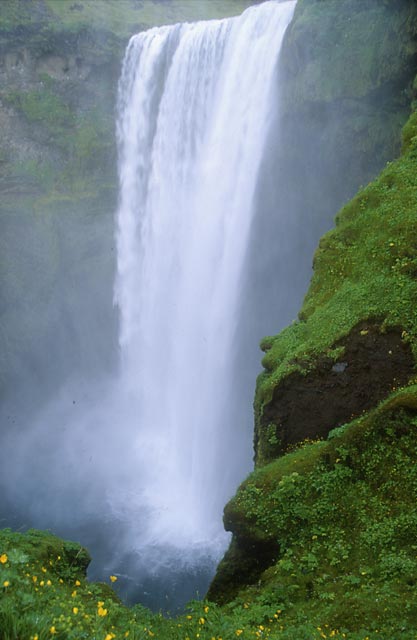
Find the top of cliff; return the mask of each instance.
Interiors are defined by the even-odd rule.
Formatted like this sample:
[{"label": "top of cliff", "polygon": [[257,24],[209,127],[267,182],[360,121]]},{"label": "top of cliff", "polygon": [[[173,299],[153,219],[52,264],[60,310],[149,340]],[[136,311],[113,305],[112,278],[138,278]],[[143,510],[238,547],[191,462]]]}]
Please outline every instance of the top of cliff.
[{"label": "top of cliff", "polygon": [[242,12],[246,7],[256,3],[256,0],[206,0],[197,2],[193,0],[135,0],[30,0],[5,0],[1,3],[0,12],[1,21],[0,32],[39,28],[60,31],[67,30],[76,33],[92,26],[97,29],[108,31],[119,37],[125,38],[135,32],[169,23],[228,17]]}]

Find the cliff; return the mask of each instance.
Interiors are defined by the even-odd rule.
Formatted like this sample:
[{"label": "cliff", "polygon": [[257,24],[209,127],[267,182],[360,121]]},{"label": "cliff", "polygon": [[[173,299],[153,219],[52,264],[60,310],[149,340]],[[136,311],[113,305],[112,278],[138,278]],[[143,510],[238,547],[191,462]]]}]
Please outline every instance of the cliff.
[{"label": "cliff", "polygon": [[[359,192],[337,215],[335,228],[322,237],[314,258],[314,274],[298,320],[278,335],[262,340],[264,371],[258,379],[255,401],[255,471],[243,484],[225,510],[225,527],[233,533],[233,540],[208,594],[220,603],[234,598],[245,586],[253,585],[251,594],[265,588],[296,608],[301,600],[310,612],[322,610],[329,624],[354,629],[378,627],[383,616],[372,610],[368,597],[378,603],[381,612],[404,599],[409,603],[402,617],[408,626],[416,615],[412,599],[416,513],[412,498],[416,489],[413,461],[415,445],[416,394],[415,379],[416,343],[415,305],[417,290],[414,251],[416,214],[416,115],[414,110],[403,130],[401,158],[388,164],[377,179]],[[305,73],[313,73],[314,60],[292,81],[292,98],[306,86],[312,101],[326,102],[335,90],[337,102],[345,92],[366,93],[370,43],[363,38],[368,57],[342,71],[337,51],[342,35],[334,32],[334,3],[323,3],[301,3],[289,37],[289,47],[297,47],[297,34],[304,32],[304,21],[332,19],[334,45],[322,66],[326,69],[322,91],[307,81]],[[378,40],[379,55],[391,61],[369,75],[371,90],[384,93],[383,85],[393,86],[392,68],[397,79],[416,69],[415,47],[416,5],[396,3],[394,21],[404,26],[399,59],[383,51],[383,40]],[[344,81],[338,89],[329,76],[332,68]],[[344,11],[355,3],[337,3],[337,16],[343,18]],[[373,3],[361,3],[364,11],[377,9]],[[353,30],[362,39],[359,21]],[[378,11],[393,9],[386,3]]]},{"label": "cliff", "polygon": [[248,0],[212,0],[208,3],[151,0],[145,3],[126,0],[102,0],[72,2],[68,0],[3,0],[0,7],[0,124],[2,131],[0,146],[1,299],[0,314],[0,395],[4,401],[18,388],[37,389],[37,394],[48,394],[58,378],[63,381],[75,371],[80,375],[104,372],[114,365],[117,348],[117,318],[112,304],[115,261],[114,240],[114,213],[117,202],[117,175],[115,117],[117,87],[124,51],[130,36],[139,31],[161,23],[227,16],[239,12],[252,3]]}]

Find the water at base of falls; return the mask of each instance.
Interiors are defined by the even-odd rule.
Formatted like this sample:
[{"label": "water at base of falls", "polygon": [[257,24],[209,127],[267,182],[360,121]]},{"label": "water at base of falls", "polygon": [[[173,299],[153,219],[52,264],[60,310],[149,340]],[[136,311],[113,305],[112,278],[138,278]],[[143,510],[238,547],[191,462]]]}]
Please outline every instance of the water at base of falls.
[{"label": "water at base of falls", "polygon": [[239,308],[252,221],[256,214],[255,195],[260,165],[280,96],[276,70],[282,40],[296,3],[272,1],[250,8],[237,18],[156,28],[133,37],[127,49],[119,88],[118,121],[120,195],[117,219],[117,271],[115,299],[120,311],[120,369],[114,379],[78,381],[63,388],[52,403],[41,411],[17,446],[14,433],[3,445],[1,481],[9,486],[8,501],[21,509],[30,525],[51,530],[89,545],[94,561],[91,577],[119,574],[118,586],[128,600],[172,611],[191,597],[203,594],[229,539],[222,526],[222,509],[252,465],[252,433],[251,398],[243,404],[238,392]]}]

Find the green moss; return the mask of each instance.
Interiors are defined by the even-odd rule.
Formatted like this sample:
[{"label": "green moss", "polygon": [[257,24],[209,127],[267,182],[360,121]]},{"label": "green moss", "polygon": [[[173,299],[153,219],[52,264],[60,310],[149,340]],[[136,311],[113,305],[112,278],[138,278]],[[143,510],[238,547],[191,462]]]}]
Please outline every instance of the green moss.
[{"label": "green moss", "polygon": [[244,9],[253,4],[253,0],[168,0],[145,0],[138,2],[127,0],[31,0],[30,7],[25,0],[3,0],[0,10],[1,20],[0,31],[12,31],[18,26],[34,27],[47,21],[49,30],[60,31],[79,32],[94,25],[96,29],[110,32],[120,38],[126,38],[136,30],[177,22],[229,17],[241,13]]},{"label": "green moss", "polygon": [[265,339],[261,346],[267,352],[262,361],[265,371],[258,380],[256,403],[258,418],[262,413],[262,406],[271,399],[275,385],[292,371],[300,370],[306,373],[314,366],[319,355],[332,355],[334,342],[347,335],[362,319],[379,318],[384,326],[402,326],[404,339],[410,342],[415,356],[417,356],[417,313],[415,304],[417,293],[415,251],[417,244],[417,144],[413,138],[415,114],[413,114],[404,132],[404,153],[401,158],[387,166],[378,179],[365,188],[338,214],[336,227],[322,238],[314,259],[314,274],[300,314],[300,320],[286,329],[278,336]]},{"label": "green moss", "polygon": [[1,31],[8,31],[13,29],[18,25],[27,25],[31,23],[32,17],[31,7],[27,3],[22,0],[7,0],[2,2],[0,10],[1,23],[0,28]]},{"label": "green moss", "polygon": [[[287,57],[283,65],[288,68],[289,96],[289,105],[301,102],[318,101],[327,103],[336,100],[363,98],[371,92],[382,90],[390,85],[398,86],[412,61],[412,56],[416,51],[414,32],[416,9],[406,0],[385,3],[372,0],[327,0],[323,2],[300,2],[296,9],[295,18],[287,34]],[[298,73],[291,73],[296,68]]]},{"label": "green moss", "polygon": [[65,149],[69,146],[70,132],[75,123],[75,115],[65,101],[56,93],[52,90],[50,86],[46,86],[30,91],[22,91],[14,90],[8,93],[5,97],[5,101],[16,108],[26,120],[31,127],[40,127],[46,134],[48,143],[56,145],[61,149]]},{"label": "green moss", "polygon": [[134,24],[145,28],[168,23],[227,17],[241,13],[243,9],[252,4],[250,0],[214,0],[206,1],[172,0],[168,3],[155,0],[145,0],[145,2],[134,3],[129,0],[121,0],[106,2],[102,0],[80,0],[76,3],[59,0],[44,0],[50,10],[66,27],[77,28],[94,23],[97,27],[105,28],[117,34],[127,35],[129,29]]},{"label": "green moss", "polygon": [[302,445],[298,450],[255,471],[242,485],[226,510],[226,522],[234,533],[236,541],[251,539],[254,545],[268,540],[279,548],[276,560],[256,581],[257,587],[243,589],[237,601],[262,601],[272,606],[278,600],[285,612],[281,617],[283,624],[290,627],[303,618],[313,624],[351,632],[377,633],[387,637],[402,625],[404,630],[411,629],[417,612],[415,589],[417,537],[417,511],[414,503],[417,490],[417,473],[413,461],[417,451],[417,385],[395,393],[368,415],[336,430],[327,441]]}]

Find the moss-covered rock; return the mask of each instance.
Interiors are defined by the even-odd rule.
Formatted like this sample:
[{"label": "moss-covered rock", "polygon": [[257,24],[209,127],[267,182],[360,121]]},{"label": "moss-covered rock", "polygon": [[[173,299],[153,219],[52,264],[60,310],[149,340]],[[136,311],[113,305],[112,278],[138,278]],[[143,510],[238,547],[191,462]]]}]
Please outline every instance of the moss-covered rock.
[{"label": "moss-covered rock", "polygon": [[293,21],[288,30],[283,55],[283,65],[288,85],[285,104],[287,109],[296,109],[307,103],[330,103],[335,101],[354,100],[368,96],[372,93],[390,94],[389,99],[398,104],[406,104],[402,96],[395,93],[394,88],[403,89],[403,82],[412,80],[417,49],[416,35],[417,7],[406,0],[390,0],[386,2],[371,0],[304,0],[297,5]]},{"label": "moss-covered rock", "polygon": [[[402,598],[407,602],[403,616],[409,626],[416,614],[417,603],[413,597],[416,571],[417,519],[414,496],[417,489],[417,477],[413,460],[416,452],[417,386],[412,386],[394,393],[376,409],[364,416],[331,432],[329,440],[304,444],[294,451],[255,471],[242,485],[225,510],[225,524],[234,534],[234,542],[220,566],[209,593],[216,600],[222,602],[233,599],[242,590],[241,599],[248,599],[248,593],[241,583],[256,585],[255,592],[279,589],[286,608],[294,615],[297,608],[309,609],[312,620],[320,609],[333,629],[341,625],[351,630],[381,625],[382,619],[392,617],[392,612],[376,614],[372,609],[366,612],[367,603],[374,598],[385,602],[388,593],[398,609]],[[244,544],[250,538],[253,547],[270,545],[270,566],[267,570],[259,563],[257,575],[253,570],[242,576],[241,569],[250,563]]]},{"label": "moss-covered rock", "polygon": [[283,171],[292,191],[297,192],[293,176],[303,185],[301,202],[293,195],[302,235],[304,218],[323,220],[326,211],[331,215],[356,193],[360,185],[365,185],[376,176],[385,164],[400,153],[401,141],[400,132],[409,115],[417,52],[417,11],[415,3],[406,0],[382,2],[378,0],[301,0],[297,5],[293,21],[286,34],[281,57],[280,72],[282,80],[281,99],[282,123],[281,142],[285,152]]},{"label": "moss-covered rock", "polygon": [[[274,338],[266,338],[261,345],[266,352],[263,361],[265,372],[259,377],[256,396],[256,440],[265,460],[276,453],[268,450],[269,424],[279,424],[280,416],[275,421],[271,403],[284,379],[297,372],[301,376],[313,376],[326,357],[329,365],[348,360],[350,335],[360,323],[373,323],[377,318],[381,332],[393,331],[396,326],[401,329],[400,338],[406,345],[401,350],[401,367],[393,367],[391,383],[395,384],[396,371],[406,367],[406,351],[410,347],[415,363],[417,322],[415,304],[417,292],[414,250],[416,238],[417,157],[414,138],[415,114],[405,129],[405,143],[403,157],[388,165],[377,180],[364,189],[338,213],[336,227],[322,238],[314,260],[314,275],[298,321]],[[372,376],[372,358],[365,350],[362,362]],[[384,347],[389,358],[396,350]],[[363,343],[367,340],[366,325],[359,332],[364,330]],[[380,348],[375,344],[375,360]],[[409,361],[408,376],[413,372]],[[373,392],[376,401],[381,397]],[[378,364],[378,375],[383,371]],[[402,384],[407,381],[400,375]],[[387,338],[381,338],[382,346]]]}]

